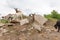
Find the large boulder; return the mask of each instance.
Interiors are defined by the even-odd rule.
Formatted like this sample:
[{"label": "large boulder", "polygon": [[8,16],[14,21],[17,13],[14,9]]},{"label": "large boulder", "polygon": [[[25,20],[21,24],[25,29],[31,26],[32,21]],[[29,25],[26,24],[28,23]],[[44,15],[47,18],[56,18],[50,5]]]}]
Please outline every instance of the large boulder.
[{"label": "large boulder", "polygon": [[35,29],[39,31],[42,31],[43,27],[44,28],[43,24],[48,20],[40,15],[35,15],[34,13],[34,17],[33,15],[34,19],[34,21],[32,25],[34,28]]},{"label": "large boulder", "polygon": [[34,20],[40,24],[41,25],[42,25],[48,20],[45,18],[40,15],[34,15]]}]

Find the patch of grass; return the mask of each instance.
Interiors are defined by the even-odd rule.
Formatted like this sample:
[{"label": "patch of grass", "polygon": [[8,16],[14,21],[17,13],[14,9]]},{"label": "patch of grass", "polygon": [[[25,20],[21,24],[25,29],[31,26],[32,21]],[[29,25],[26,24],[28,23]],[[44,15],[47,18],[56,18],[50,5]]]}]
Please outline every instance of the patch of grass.
[{"label": "patch of grass", "polygon": [[0,19],[0,23],[8,23],[9,21],[4,19]]}]

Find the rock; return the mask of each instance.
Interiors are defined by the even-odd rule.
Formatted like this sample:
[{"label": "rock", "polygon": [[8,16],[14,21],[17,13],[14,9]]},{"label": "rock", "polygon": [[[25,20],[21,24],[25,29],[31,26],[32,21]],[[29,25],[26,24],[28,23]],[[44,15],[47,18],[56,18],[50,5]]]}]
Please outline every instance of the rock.
[{"label": "rock", "polygon": [[42,29],[42,25],[39,25],[35,23],[32,24],[32,25],[34,28],[35,29],[39,31],[43,30]]},{"label": "rock", "polygon": [[6,24],[0,23],[0,27],[4,26]]},{"label": "rock", "polygon": [[28,29],[29,31],[33,29],[33,27],[32,27]]},{"label": "rock", "polygon": [[39,15],[35,15],[34,18],[34,20],[40,24],[41,25],[43,25],[47,20],[47,19]]},{"label": "rock", "polygon": [[2,34],[5,33],[9,30],[2,28],[0,28],[0,36],[4,35]]},{"label": "rock", "polygon": [[20,21],[13,20],[9,23],[17,24],[15,25],[19,24],[20,26]]},{"label": "rock", "polygon": [[29,20],[27,19],[22,19],[24,20],[20,20],[20,25],[28,24],[29,22]]},{"label": "rock", "polygon": [[22,32],[26,30],[26,28],[24,28],[21,30]]},{"label": "rock", "polygon": [[47,34],[48,33],[51,33],[51,30],[50,29],[46,29]]},{"label": "rock", "polygon": [[13,26],[15,24],[9,23],[5,24],[8,26]]}]

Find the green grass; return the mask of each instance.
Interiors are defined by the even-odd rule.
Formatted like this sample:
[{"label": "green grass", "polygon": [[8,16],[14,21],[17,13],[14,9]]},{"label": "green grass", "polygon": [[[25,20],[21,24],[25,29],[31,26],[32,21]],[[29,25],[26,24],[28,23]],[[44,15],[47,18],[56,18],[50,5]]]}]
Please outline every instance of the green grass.
[{"label": "green grass", "polygon": [[0,19],[0,23],[8,23],[9,21],[4,19]]}]

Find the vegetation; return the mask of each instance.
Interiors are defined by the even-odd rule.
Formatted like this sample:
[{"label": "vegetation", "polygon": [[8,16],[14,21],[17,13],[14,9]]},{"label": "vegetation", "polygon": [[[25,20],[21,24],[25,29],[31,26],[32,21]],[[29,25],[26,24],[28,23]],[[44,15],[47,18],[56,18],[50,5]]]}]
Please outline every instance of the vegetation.
[{"label": "vegetation", "polygon": [[54,9],[51,13],[51,14],[46,15],[46,13],[44,16],[45,18],[50,19],[55,19],[60,20],[60,14],[56,11]]},{"label": "vegetation", "polygon": [[0,23],[8,23],[8,20],[2,19],[0,19]]}]

